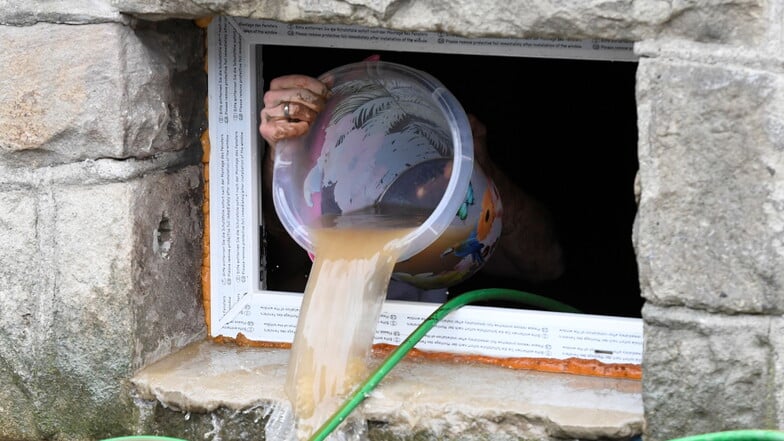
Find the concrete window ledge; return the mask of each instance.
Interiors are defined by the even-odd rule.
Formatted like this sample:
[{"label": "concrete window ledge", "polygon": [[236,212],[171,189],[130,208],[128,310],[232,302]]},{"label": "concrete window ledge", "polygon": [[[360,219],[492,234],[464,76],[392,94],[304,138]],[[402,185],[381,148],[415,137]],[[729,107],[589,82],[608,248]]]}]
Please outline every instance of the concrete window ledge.
[{"label": "concrete window ledge", "polygon": [[[370,424],[370,440],[397,439],[480,440],[631,439],[642,433],[643,413],[640,381],[512,370],[493,366],[412,361],[403,361],[391,371],[361,407]],[[288,350],[240,347],[203,341],[195,343],[138,372],[132,380],[140,406],[150,414],[144,430],[175,436],[218,440],[263,439],[264,420],[273,406],[286,399],[283,390],[288,358]],[[177,413],[177,418],[161,416],[164,412]],[[199,420],[206,426],[199,430]]]}]

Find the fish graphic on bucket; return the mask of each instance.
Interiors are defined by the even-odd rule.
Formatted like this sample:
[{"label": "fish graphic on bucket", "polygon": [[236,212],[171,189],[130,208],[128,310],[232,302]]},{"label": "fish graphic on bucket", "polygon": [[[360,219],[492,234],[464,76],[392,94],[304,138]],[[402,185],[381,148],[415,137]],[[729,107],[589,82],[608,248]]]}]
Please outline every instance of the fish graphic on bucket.
[{"label": "fish graphic on bucket", "polygon": [[330,78],[333,85],[325,109],[317,118],[305,136],[279,142],[273,168],[273,199],[277,213],[287,231],[297,243],[312,254],[314,247],[309,228],[330,219],[330,227],[350,226],[368,228],[381,226],[391,218],[403,217],[414,224],[412,231],[403,238],[406,247],[394,269],[393,278],[424,289],[446,288],[467,279],[482,267],[493,251],[501,231],[502,204],[497,189],[473,159],[473,143],[468,119],[459,102],[440,82],[427,73],[399,64],[380,61],[368,61],[341,66],[326,73],[320,78]]}]

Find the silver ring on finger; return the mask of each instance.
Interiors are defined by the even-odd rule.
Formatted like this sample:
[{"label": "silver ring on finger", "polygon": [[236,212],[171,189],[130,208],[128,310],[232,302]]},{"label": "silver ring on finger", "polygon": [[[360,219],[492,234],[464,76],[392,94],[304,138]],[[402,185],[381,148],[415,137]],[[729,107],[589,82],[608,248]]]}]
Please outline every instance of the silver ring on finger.
[{"label": "silver ring on finger", "polygon": [[283,106],[283,114],[285,119],[289,122],[291,122],[290,109],[290,102],[285,102]]}]

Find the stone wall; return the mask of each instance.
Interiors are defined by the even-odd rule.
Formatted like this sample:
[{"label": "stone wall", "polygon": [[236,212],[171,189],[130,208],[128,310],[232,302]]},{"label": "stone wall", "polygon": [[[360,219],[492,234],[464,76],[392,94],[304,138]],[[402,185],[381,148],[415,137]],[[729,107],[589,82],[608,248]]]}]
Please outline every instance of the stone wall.
[{"label": "stone wall", "polygon": [[648,429],[652,439],[665,439],[682,434],[741,428],[784,428],[781,315],[784,310],[784,106],[784,68],[780,34],[767,43],[747,48],[732,48],[689,42],[647,42],[638,44],[637,50],[643,56],[638,73],[639,151],[642,194],[636,225],[635,238],[642,292],[646,299],[643,315],[645,322],[644,399]]},{"label": "stone wall", "polygon": [[[18,11],[10,19],[25,18],[24,26],[0,25],[0,244],[0,422],[0,440],[78,439],[132,433],[139,412],[131,399],[129,377],[139,368],[205,335],[199,287],[202,227],[202,184],[198,138],[204,123],[205,84],[202,33],[189,21],[129,26],[115,14],[116,22],[78,24],[29,23],[38,19]],[[50,19],[55,16],[48,13],[39,18]]]},{"label": "stone wall", "polygon": [[201,237],[201,174],[197,138],[204,119],[203,37],[189,21],[144,22],[137,19],[190,18],[220,14],[312,22],[351,23],[408,30],[438,30],[469,36],[596,38],[634,40],[640,57],[637,88],[641,198],[634,236],[645,308],[644,399],[648,441],[730,428],[784,428],[784,342],[782,338],[784,299],[784,0],[587,1],[487,2],[438,0],[276,1],[84,0],[24,2],[0,1],[0,217],[0,439],[21,440],[91,438],[123,428],[130,432],[139,419],[126,390],[130,372],[204,334],[198,283]]}]

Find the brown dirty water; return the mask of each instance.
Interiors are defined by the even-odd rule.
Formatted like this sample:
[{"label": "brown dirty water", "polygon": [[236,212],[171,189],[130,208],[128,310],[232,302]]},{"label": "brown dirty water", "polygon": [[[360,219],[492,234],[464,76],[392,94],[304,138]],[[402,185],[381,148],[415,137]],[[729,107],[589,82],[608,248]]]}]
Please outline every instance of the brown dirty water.
[{"label": "brown dirty water", "polygon": [[[308,439],[340,406],[347,395],[358,386],[367,375],[369,358],[378,319],[394,265],[404,248],[402,239],[412,231],[416,221],[408,220],[405,211],[391,216],[359,215],[358,220],[353,216],[339,216],[341,222],[359,222],[359,227],[352,225],[341,228],[311,228],[316,255],[305,291],[290,359],[285,391],[292,404],[299,440]],[[378,222],[384,223],[383,227],[361,227],[368,224],[378,226]]]}]

